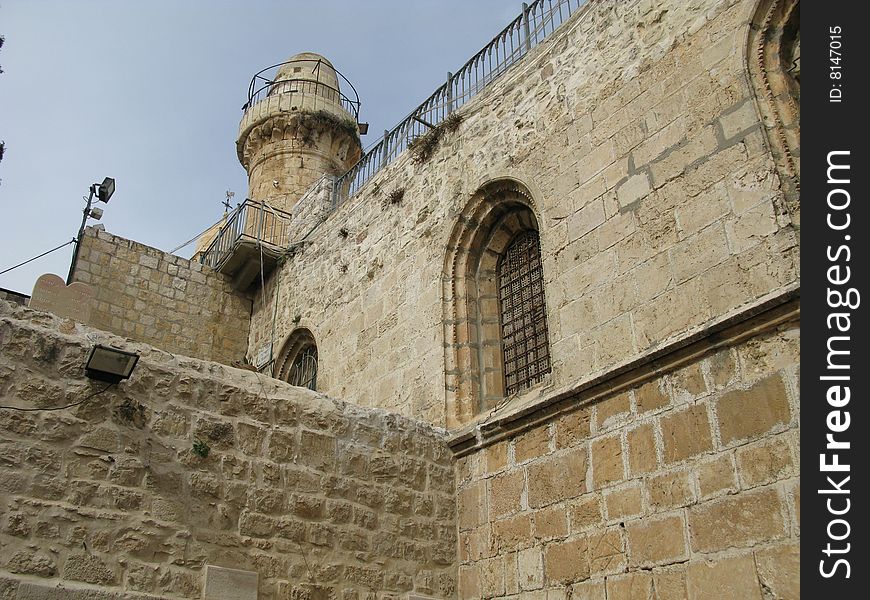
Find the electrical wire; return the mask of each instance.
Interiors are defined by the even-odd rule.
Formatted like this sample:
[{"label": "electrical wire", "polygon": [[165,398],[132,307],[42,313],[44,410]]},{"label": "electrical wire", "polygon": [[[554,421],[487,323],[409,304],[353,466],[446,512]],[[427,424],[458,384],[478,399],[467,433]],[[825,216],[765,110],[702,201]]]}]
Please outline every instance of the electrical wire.
[{"label": "electrical wire", "polygon": [[110,383],[103,388],[90,394],[83,399],[63,406],[44,408],[26,408],[0,405],[0,409],[13,410],[23,412],[45,412],[61,410],[73,407],[79,405],[96,396],[106,391],[117,383]]},{"label": "electrical wire", "polygon": [[0,271],[0,275],[4,274],[17,268],[27,264],[44,256],[62,248],[77,241],[74,237],[73,239],[63,244],[27,260],[14,266],[8,268],[2,271]]},{"label": "electrical wire", "polygon": [[185,247],[197,240],[210,230],[211,228],[225,220],[229,220],[233,213],[239,210],[239,207],[236,207],[233,211],[224,214],[220,219],[192,238],[185,242],[172,249],[169,253],[172,254]]}]

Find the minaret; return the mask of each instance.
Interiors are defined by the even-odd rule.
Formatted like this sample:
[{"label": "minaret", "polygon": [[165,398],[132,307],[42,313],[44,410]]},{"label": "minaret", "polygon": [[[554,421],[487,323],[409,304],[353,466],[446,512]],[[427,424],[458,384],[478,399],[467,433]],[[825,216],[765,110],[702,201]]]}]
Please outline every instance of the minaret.
[{"label": "minaret", "polygon": [[[243,232],[279,248],[287,243],[286,239],[270,239],[271,231],[280,238],[282,229],[268,226],[273,222],[272,209],[289,213],[312,184],[325,174],[340,175],[348,171],[359,159],[362,153],[358,123],[359,100],[351,83],[342,77],[347,90],[342,91],[339,81],[340,76],[328,59],[316,53],[304,52],[292,57],[284,63],[263,70],[253,78],[236,142],[238,158],[248,174],[249,182],[248,199],[252,201],[242,218],[246,223],[221,221],[199,237],[193,259],[201,259],[218,236]],[[204,262],[223,271],[234,271],[238,264],[235,240],[220,240],[220,252],[210,251]],[[260,215],[261,209],[271,214]],[[258,209],[264,202],[269,205]]]},{"label": "minaret", "polygon": [[289,211],[310,186],[324,174],[341,175],[350,169],[362,155],[356,112],[358,105],[354,92],[348,92],[352,99],[342,94],[337,73],[329,60],[315,53],[305,52],[296,55],[280,66],[273,81],[261,80],[263,86],[254,90],[258,80],[255,76],[252,97],[241,122],[237,146],[238,157],[249,176],[249,198],[256,201],[267,201],[273,208]]}]

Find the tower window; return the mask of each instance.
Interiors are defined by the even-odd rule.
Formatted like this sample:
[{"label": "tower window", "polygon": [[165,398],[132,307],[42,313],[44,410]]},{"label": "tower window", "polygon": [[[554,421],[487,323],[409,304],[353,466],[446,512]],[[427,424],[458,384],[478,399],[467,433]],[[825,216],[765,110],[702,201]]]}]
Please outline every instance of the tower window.
[{"label": "tower window", "polygon": [[505,393],[509,395],[529,387],[538,382],[551,370],[548,343],[545,299],[539,237],[537,231],[527,230],[516,236],[511,242],[498,264],[499,295],[504,365]]}]

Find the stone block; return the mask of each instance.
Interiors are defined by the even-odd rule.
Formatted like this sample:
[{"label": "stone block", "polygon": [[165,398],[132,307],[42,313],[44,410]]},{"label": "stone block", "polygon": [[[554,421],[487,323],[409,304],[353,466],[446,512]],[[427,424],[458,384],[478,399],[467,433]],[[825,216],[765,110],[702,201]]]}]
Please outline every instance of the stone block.
[{"label": "stone block", "polygon": [[591,410],[587,408],[582,408],[573,412],[558,419],[555,424],[554,436],[555,442],[555,446],[557,450],[577,445],[585,441],[589,438],[591,430],[590,424],[591,418]]},{"label": "stone block", "polygon": [[702,499],[717,495],[724,492],[731,492],[737,489],[735,472],[731,457],[726,454],[717,457],[711,461],[700,464],[697,468],[700,494]]},{"label": "stone block", "polygon": [[544,540],[555,538],[560,538],[566,536],[568,532],[568,512],[564,504],[558,504],[541,509],[532,513],[536,538]]},{"label": "stone block", "polygon": [[458,491],[457,505],[458,523],[460,530],[476,528],[486,522],[487,516],[485,482],[481,481],[477,481]]},{"label": "stone block", "polygon": [[518,582],[521,590],[526,591],[541,589],[544,583],[543,554],[541,547],[534,547],[518,552],[517,557]]},{"label": "stone block", "polygon": [[646,520],[636,521],[626,525],[626,535],[629,551],[629,565],[634,567],[666,564],[688,559],[688,551],[686,541],[685,523],[682,515],[666,517],[658,520]]},{"label": "stone block", "polygon": [[694,494],[688,473],[684,471],[673,471],[650,478],[647,483],[647,487],[651,508],[656,511],[661,511],[686,506],[694,501]]},{"label": "stone block", "polygon": [[602,580],[598,581],[589,581],[573,584],[570,588],[570,597],[574,600],[607,600],[605,582]]},{"label": "stone block", "polygon": [[567,509],[571,532],[575,533],[598,527],[603,524],[602,509],[598,494],[587,494],[577,500],[568,504]]},{"label": "stone block", "polygon": [[544,575],[546,585],[552,585],[570,583],[585,580],[590,576],[590,568],[587,553],[588,543],[585,537],[547,544],[544,548]]},{"label": "stone block", "polygon": [[587,552],[591,576],[610,575],[624,571],[626,564],[626,551],[621,529],[613,528],[605,531],[592,533],[587,539]]},{"label": "stone block", "polygon": [[459,568],[458,589],[460,597],[472,600],[480,597],[481,593],[480,586],[479,569],[478,565],[472,565],[470,566],[462,566]]},{"label": "stone block", "polygon": [[543,425],[535,428],[517,437],[513,444],[514,448],[514,459],[517,464],[525,462],[531,459],[539,457],[549,453],[549,425]]},{"label": "stone block", "polygon": [[663,416],[660,420],[663,442],[663,456],[665,464],[682,461],[708,451],[712,450],[712,437],[706,408],[704,405],[698,404],[679,411],[672,411]]},{"label": "stone block", "polygon": [[652,423],[645,423],[627,432],[626,437],[628,452],[628,467],[630,476],[634,476],[652,472],[657,469],[658,463],[654,427]]},{"label": "stone block", "polygon": [[523,470],[513,470],[489,479],[489,514],[491,519],[518,512],[522,508],[521,501],[525,485],[525,479]]},{"label": "stone block", "polygon": [[586,491],[587,457],[585,448],[576,448],[559,455],[536,460],[528,465],[528,497],[529,507],[538,508],[563,500],[579,496]]},{"label": "stone block", "polygon": [[686,582],[685,569],[683,566],[653,570],[653,580],[656,600],[687,600],[688,594],[686,587]]},{"label": "stone block", "polygon": [[567,221],[568,233],[568,239],[571,241],[581,238],[601,225],[605,220],[605,213],[603,200],[599,199],[588,203],[569,217]]},{"label": "stone block", "polygon": [[639,387],[634,390],[638,413],[643,413],[658,409],[668,405],[670,401],[669,397],[666,393],[662,391],[662,386],[667,384],[662,380],[653,380]]},{"label": "stone block", "polygon": [[621,481],[625,478],[622,447],[619,434],[593,440],[592,446],[592,477],[595,490],[599,489],[612,483]]},{"label": "stone block", "polygon": [[686,581],[689,600],[721,600],[725,598],[740,598],[740,600],[762,600],[762,594],[756,571],[755,564],[750,554],[734,557],[725,557],[710,561],[691,562],[688,567]]},{"label": "stone block", "polygon": [[480,593],[483,598],[490,598],[500,596],[505,594],[505,568],[503,558],[497,557],[481,561],[478,564],[479,569],[478,573],[480,584]]},{"label": "stone block", "polygon": [[664,127],[651,135],[632,152],[635,166],[639,168],[654,160],[660,156],[667,150],[675,146],[684,138],[686,131],[686,126],[685,119],[679,116]]},{"label": "stone block", "polygon": [[692,549],[696,552],[714,552],[736,547],[745,547],[762,542],[769,542],[785,535],[784,508],[775,489],[763,489],[711,501],[689,508],[688,518]]},{"label": "stone block", "polygon": [[607,398],[595,405],[596,423],[598,432],[606,429],[609,425],[616,424],[627,417],[631,409],[631,400],[628,392]]},{"label": "stone block", "polygon": [[791,451],[787,438],[782,436],[762,441],[752,445],[738,448],[736,452],[739,476],[744,487],[752,487],[773,482],[792,475],[794,471],[794,465]]},{"label": "stone block", "polygon": [[115,572],[107,566],[106,562],[97,556],[88,554],[75,554],[67,557],[63,567],[62,578],[71,580],[94,584],[109,585],[116,583],[117,578]]},{"label": "stone block", "polygon": [[787,424],[792,417],[784,385],[780,376],[775,374],[764,378],[745,390],[736,390],[723,394],[716,405],[722,442],[728,444],[738,440],[751,439],[767,432],[779,425]]},{"label": "stone block", "polygon": [[497,552],[501,554],[506,552],[524,548],[530,545],[533,541],[532,532],[532,523],[529,515],[520,515],[518,516],[492,522],[492,539]]},{"label": "stone block", "polygon": [[617,188],[617,197],[621,208],[625,208],[646,197],[651,192],[651,187],[647,173],[641,173],[631,177]]},{"label": "stone block", "polygon": [[777,546],[756,551],[755,556],[758,577],[764,591],[770,594],[770,597],[777,599],[800,598],[800,544],[788,544],[781,546]]},{"label": "stone block", "polygon": [[[206,564],[204,571],[205,582],[203,592],[203,600],[258,600],[258,572],[235,569]],[[317,595],[306,597],[318,598]]]},{"label": "stone block", "polygon": [[638,516],[643,513],[643,507],[642,488],[638,485],[634,486],[608,490],[604,495],[605,506],[608,520],[610,521]]},{"label": "stone block", "polygon": [[653,582],[651,574],[647,572],[637,572],[608,578],[606,584],[606,596],[607,600],[647,600],[652,597],[653,591]]}]

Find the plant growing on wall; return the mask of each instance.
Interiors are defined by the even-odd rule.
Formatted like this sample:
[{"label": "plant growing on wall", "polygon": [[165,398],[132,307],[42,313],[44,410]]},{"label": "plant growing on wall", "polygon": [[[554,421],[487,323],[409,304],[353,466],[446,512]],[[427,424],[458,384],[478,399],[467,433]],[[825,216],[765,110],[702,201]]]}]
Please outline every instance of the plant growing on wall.
[{"label": "plant growing on wall", "polygon": [[197,439],[193,442],[192,448],[192,452],[201,458],[206,458],[209,454],[211,449],[209,445],[205,442],[201,440]]},{"label": "plant growing on wall", "polygon": [[439,124],[431,129],[426,133],[413,139],[408,145],[409,150],[411,150],[413,156],[413,160],[418,163],[425,162],[431,157],[445,133],[451,133],[457,130],[462,121],[462,117],[455,112],[450,114]]}]

